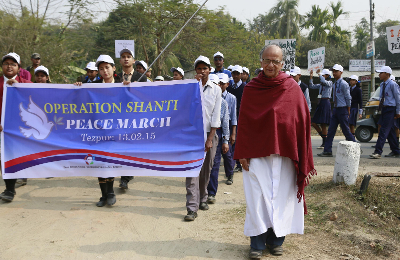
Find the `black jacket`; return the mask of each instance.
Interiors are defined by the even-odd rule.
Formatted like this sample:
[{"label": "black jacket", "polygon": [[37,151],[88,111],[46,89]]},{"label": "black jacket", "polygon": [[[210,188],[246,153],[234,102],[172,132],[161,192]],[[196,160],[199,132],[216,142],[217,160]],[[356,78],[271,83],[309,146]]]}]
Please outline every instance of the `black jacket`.
[{"label": "black jacket", "polygon": [[[140,80],[138,79],[143,75],[135,70],[131,78],[131,82],[132,82]],[[141,82],[147,82],[147,77],[145,74],[140,81]],[[123,73],[122,72],[117,75],[123,80],[123,75],[122,75]]]},{"label": "black jacket", "polygon": [[308,89],[308,85],[303,82],[301,82],[300,85],[300,87],[304,95],[304,92]]},{"label": "black jacket", "polygon": [[[121,83],[123,82],[120,76],[116,74],[114,74],[114,83]],[[93,83],[103,83],[103,79],[101,78],[99,79],[92,82]]]},{"label": "black jacket", "polygon": [[242,82],[242,84],[238,87],[236,89],[231,86],[228,86],[226,90],[230,93],[234,95],[236,97],[237,101],[237,116],[239,116],[240,106],[243,93],[246,83]]},{"label": "black jacket", "polygon": [[362,97],[362,91],[360,87],[356,86],[352,91],[350,86],[350,93],[352,98],[351,103],[351,108],[353,108],[362,109],[362,102],[363,104]]}]

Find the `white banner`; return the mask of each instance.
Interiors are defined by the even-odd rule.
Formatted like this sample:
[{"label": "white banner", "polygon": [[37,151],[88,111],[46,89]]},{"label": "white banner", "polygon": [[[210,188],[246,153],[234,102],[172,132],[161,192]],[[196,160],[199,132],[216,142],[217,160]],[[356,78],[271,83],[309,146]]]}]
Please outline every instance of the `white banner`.
[{"label": "white banner", "polygon": [[319,69],[323,69],[324,68],[325,56],[325,47],[322,47],[308,51],[308,71],[314,70],[315,71]]},{"label": "white banner", "polygon": [[400,25],[395,26],[389,27],[386,28],[388,44],[388,50],[392,53],[400,53]]},{"label": "white banner", "polygon": [[115,40],[115,56],[116,58],[120,58],[120,51],[124,49],[128,49],[130,50],[135,54],[134,44],[134,40]]},{"label": "white banner", "polygon": [[[349,71],[371,71],[371,60],[349,60]],[[383,66],[385,66],[385,60],[375,60],[375,68],[377,69]]]},{"label": "white banner", "polygon": [[285,63],[283,67],[284,70],[289,70],[295,67],[295,59],[296,43],[296,39],[276,39],[274,40],[266,40],[265,42],[265,46],[272,44],[276,44],[280,46],[284,52],[285,54]]}]

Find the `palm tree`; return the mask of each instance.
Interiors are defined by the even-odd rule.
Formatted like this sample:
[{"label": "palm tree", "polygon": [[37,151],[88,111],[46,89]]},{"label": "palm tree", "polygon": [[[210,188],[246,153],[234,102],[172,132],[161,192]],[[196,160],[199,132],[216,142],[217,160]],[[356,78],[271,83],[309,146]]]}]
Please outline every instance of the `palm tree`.
[{"label": "palm tree", "polygon": [[365,52],[366,48],[366,45],[369,40],[370,36],[369,31],[368,25],[369,27],[367,20],[364,18],[362,18],[360,23],[356,25],[354,30],[356,42],[355,49],[360,55],[360,59],[362,57]]},{"label": "palm tree", "polygon": [[342,8],[342,2],[339,0],[336,4],[336,6],[332,1],[330,4],[331,10],[332,8],[332,19],[333,27],[334,29],[337,25],[337,22],[338,18],[342,15],[348,16],[349,13],[344,11]]},{"label": "palm tree", "polygon": [[272,21],[271,26],[273,32],[277,32],[281,38],[285,37],[288,39],[298,35],[300,31],[299,24],[302,22],[303,18],[297,11],[299,0],[279,0],[277,4],[269,11],[268,16]]},{"label": "palm tree", "polygon": [[349,13],[344,11],[342,7],[342,2],[339,0],[335,5],[332,1],[330,4],[331,10],[332,23],[330,31],[328,37],[329,43],[338,46],[343,44],[346,48],[349,48],[349,42],[350,32],[345,30],[342,30],[340,26],[337,25],[337,21],[339,17],[343,15],[347,16]]},{"label": "palm tree", "polygon": [[321,42],[325,42],[327,38],[328,33],[327,32],[330,28],[331,16],[328,11],[327,9],[326,9],[322,11],[319,6],[313,4],[312,9],[309,13],[307,13],[305,17],[305,22],[300,26],[303,28],[310,29],[312,26],[312,29],[309,34],[308,38],[313,41]]}]

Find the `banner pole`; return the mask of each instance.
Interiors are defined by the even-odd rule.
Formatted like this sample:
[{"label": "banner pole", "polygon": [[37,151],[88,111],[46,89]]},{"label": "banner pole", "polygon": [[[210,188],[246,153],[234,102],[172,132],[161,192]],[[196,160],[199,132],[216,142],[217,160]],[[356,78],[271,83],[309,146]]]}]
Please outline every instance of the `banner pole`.
[{"label": "banner pole", "polygon": [[146,70],[138,80],[139,82],[142,78],[160,57],[170,45],[179,35],[186,26],[191,20],[206,3],[209,0],[205,0],[204,2],[196,11],[188,20],[178,32],[168,44],[156,58]]}]

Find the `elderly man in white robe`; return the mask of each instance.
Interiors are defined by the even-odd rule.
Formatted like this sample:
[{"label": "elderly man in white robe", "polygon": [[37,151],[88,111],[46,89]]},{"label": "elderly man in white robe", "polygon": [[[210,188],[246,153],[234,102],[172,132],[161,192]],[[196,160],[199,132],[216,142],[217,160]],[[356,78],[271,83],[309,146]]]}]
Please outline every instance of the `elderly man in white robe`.
[{"label": "elderly man in white robe", "polygon": [[237,143],[234,158],[239,159],[243,169],[244,188],[247,206],[244,230],[244,234],[251,237],[250,259],[261,259],[263,249],[268,248],[272,255],[283,255],[282,245],[286,235],[291,233],[304,234],[304,214],[306,210],[304,202],[304,189],[308,182],[311,175],[316,174],[313,162],[311,140],[310,136],[311,124],[309,111],[307,103],[297,83],[288,75],[281,71],[284,59],[282,49],[276,45],[271,45],[263,48],[259,55],[263,71],[245,86],[243,94],[239,119]]}]

